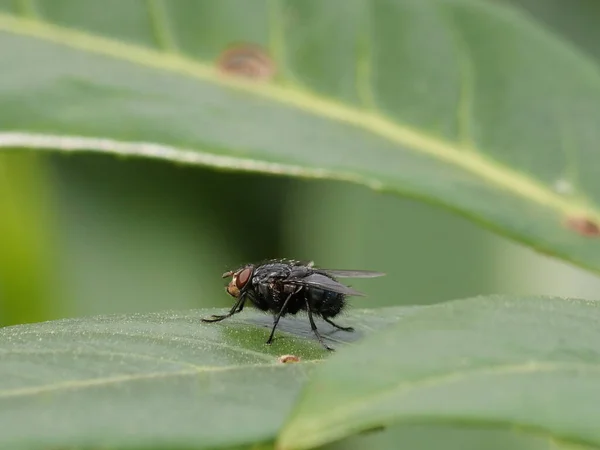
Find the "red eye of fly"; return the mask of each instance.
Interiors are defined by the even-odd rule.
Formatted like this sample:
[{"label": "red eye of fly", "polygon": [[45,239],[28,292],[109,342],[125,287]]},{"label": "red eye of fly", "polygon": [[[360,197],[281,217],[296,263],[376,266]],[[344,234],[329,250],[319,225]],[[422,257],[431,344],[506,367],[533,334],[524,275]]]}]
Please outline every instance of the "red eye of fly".
[{"label": "red eye of fly", "polygon": [[236,287],[241,290],[247,283],[249,280],[252,273],[252,269],[250,268],[245,268],[237,275],[236,280]]}]

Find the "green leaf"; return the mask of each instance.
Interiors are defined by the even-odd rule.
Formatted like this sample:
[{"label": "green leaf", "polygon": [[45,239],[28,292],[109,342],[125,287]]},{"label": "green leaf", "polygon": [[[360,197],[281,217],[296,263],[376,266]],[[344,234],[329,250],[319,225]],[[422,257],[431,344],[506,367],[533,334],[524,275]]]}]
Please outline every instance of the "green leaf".
[{"label": "green leaf", "polygon": [[278,449],[307,449],[366,430],[393,424],[459,424],[464,427],[499,426],[533,432],[565,443],[600,446],[600,431],[597,412],[600,401],[600,332],[597,325],[600,318],[600,309],[597,302],[572,299],[492,296],[460,300],[423,308],[394,325],[338,353],[317,369],[303,390],[293,411],[279,437]]},{"label": "green leaf", "polygon": [[[241,5],[234,0],[208,1],[129,1],[63,0],[59,2],[18,2],[19,8],[5,0],[0,5],[0,56],[4,65],[0,85],[0,146],[70,151],[91,151],[158,158],[219,168],[352,181],[380,190],[416,197],[455,210],[510,237],[593,270],[600,271],[600,238],[600,206],[597,144],[600,140],[600,72],[593,62],[524,15],[492,3],[466,0],[386,1],[252,0]],[[269,83],[223,75],[213,64],[231,42],[258,44],[269,52],[278,71]]]},{"label": "green leaf", "polygon": [[[223,322],[210,324],[201,323],[199,318],[218,312],[212,309],[188,312],[171,312],[151,314],[107,316],[56,321],[0,328],[0,447],[15,449],[81,448],[174,448],[212,448],[255,443],[274,439],[300,387],[326,352],[314,338],[306,318],[282,319],[272,346],[264,344],[270,332],[271,317],[250,310]],[[334,331],[329,325],[319,322],[318,326],[335,348],[393,322],[414,309],[390,308],[381,316],[369,310],[355,310],[339,321],[356,327],[356,333]],[[300,363],[281,364],[277,358],[284,354],[293,354],[302,358]]]}]

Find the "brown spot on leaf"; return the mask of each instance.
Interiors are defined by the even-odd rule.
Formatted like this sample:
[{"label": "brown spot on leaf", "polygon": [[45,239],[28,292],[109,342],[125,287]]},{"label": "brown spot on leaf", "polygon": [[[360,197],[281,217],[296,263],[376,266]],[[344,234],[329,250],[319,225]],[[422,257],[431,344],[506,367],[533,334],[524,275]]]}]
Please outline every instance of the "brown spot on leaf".
[{"label": "brown spot on leaf", "polygon": [[216,64],[222,73],[260,81],[268,81],[272,79],[276,72],[276,68],[272,60],[262,48],[256,45],[248,44],[242,44],[233,46],[225,50],[219,57]]},{"label": "brown spot on leaf", "polygon": [[279,357],[279,362],[284,363],[295,363],[300,361],[300,359],[298,356],[292,355],[283,355]]},{"label": "brown spot on leaf", "polygon": [[576,232],[581,235],[587,237],[600,237],[600,226],[595,222],[585,217],[569,217],[566,221],[566,227],[571,230]]}]

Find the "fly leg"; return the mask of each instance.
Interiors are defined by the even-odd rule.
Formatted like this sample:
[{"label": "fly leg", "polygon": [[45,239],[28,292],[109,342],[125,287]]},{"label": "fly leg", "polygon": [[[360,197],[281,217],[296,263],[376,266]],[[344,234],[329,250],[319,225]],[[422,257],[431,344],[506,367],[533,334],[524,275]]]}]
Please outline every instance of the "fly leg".
[{"label": "fly leg", "polygon": [[309,301],[306,299],[306,303],[308,315],[311,327],[311,328],[315,334],[319,341],[326,349],[330,351],[334,351],[334,349],[328,346],[324,343],[323,339],[318,331],[315,323],[313,318],[312,311]]},{"label": "fly leg", "polygon": [[245,301],[245,296],[243,293],[228,313],[224,315],[212,315],[211,318],[202,318],[201,321],[210,323],[213,322],[217,322],[229,317],[239,312],[243,309]]},{"label": "fly leg", "polygon": [[270,335],[267,341],[266,340],[266,344],[271,344],[273,340],[275,330],[281,317],[285,310],[289,301],[292,297],[294,295],[298,293],[299,293],[302,288],[303,287],[299,287],[297,290],[289,294],[278,313],[274,318],[273,327]]},{"label": "fly leg", "polygon": [[349,332],[353,332],[355,328],[351,327],[343,327],[336,324],[332,321],[329,319],[325,317],[323,317],[324,321],[325,321],[333,326],[338,329]]}]

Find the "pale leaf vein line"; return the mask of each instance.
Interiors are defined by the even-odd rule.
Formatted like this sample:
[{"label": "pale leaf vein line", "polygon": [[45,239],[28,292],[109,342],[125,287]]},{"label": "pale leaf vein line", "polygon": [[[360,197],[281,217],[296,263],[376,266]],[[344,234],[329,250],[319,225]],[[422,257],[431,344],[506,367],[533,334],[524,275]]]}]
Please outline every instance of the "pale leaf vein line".
[{"label": "pale leaf vein line", "polygon": [[164,2],[164,0],[146,0],[146,5],[157,45],[165,52],[178,53],[178,46],[172,30]]},{"label": "pale leaf vein line", "polygon": [[[120,375],[108,377],[102,377],[89,379],[73,380],[63,382],[37,386],[0,390],[0,399],[14,397],[22,397],[62,391],[106,386],[123,383],[154,379],[162,379],[176,377],[194,376],[199,374],[252,369],[268,369],[289,368],[290,364],[278,363],[264,364],[219,366],[207,366],[196,369],[185,369],[174,371],[153,372],[141,374]],[[321,362],[321,360],[307,360],[300,363],[294,363],[294,365],[302,365]]]},{"label": "pale leaf vein line", "polygon": [[277,81],[288,86],[300,86],[300,83],[289,66],[288,55],[287,56],[286,31],[289,26],[289,17],[290,11],[289,6],[285,7],[280,0],[267,0],[268,16],[268,43],[270,55],[277,69]]},{"label": "pale leaf vein line", "polygon": [[35,3],[35,0],[18,0],[18,4],[17,2],[19,13],[24,17],[30,19],[39,19],[40,17],[39,11]]},{"label": "pale leaf vein line", "polygon": [[377,105],[373,91],[372,80],[373,67],[372,18],[372,13],[369,0],[361,2],[363,10],[361,16],[363,25],[358,32],[357,39],[356,84],[356,88],[359,99],[364,108],[368,110],[377,110]]},{"label": "pale leaf vein line", "polygon": [[477,150],[476,144],[473,138],[473,111],[476,78],[475,77],[475,67],[467,41],[462,36],[456,26],[456,24],[442,13],[440,15],[444,20],[446,27],[452,38],[455,50],[455,56],[458,61],[458,74],[460,81],[457,111],[457,120],[459,139],[464,150],[473,151]]},{"label": "pale leaf vein line", "polygon": [[167,364],[172,364],[189,367],[202,370],[202,366],[185,361],[181,361],[150,355],[126,352],[117,352],[104,350],[94,349],[68,348],[54,349],[23,349],[19,348],[9,349],[0,348],[0,355],[8,355],[12,354],[19,355],[48,355],[69,354],[76,357],[85,355],[94,356],[100,356],[119,357],[135,359],[142,359],[155,362]]}]

